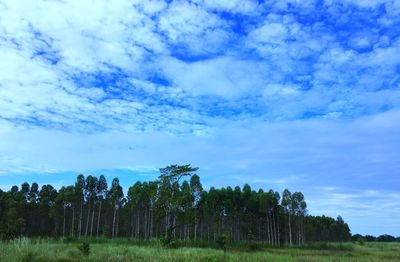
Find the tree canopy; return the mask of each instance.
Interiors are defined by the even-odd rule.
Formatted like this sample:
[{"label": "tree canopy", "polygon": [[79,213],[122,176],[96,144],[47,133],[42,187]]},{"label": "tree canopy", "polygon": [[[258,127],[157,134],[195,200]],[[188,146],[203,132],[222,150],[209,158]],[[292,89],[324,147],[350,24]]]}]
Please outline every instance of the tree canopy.
[{"label": "tree canopy", "polygon": [[301,245],[308,241],[345,241],[351,238],[350,229],[340,216],[336,219],[324,216],[312,216],[308,214],[307,206],[304,196],[300,191],[292,193],[286,188],[281,195],[272,189],[268,191],[252,189],[250,185],[218,188],[212,187],[208,190],[204,190],[199,177],[195,172],[199,169],[188,165],[171,165],[160,169],[160,175],[156,181],[143,182],[137,181],[124,192],[118,178],[114,178],[109,188],[105,176],[78,175],[74,185],[64,186],[57,191],[52,185],[43,185],[40,189],[37,183],[23,183],[20,188],[16,186],[5,192],[0,190],[0,237],[11,238],[22,235],[26,236],[87,237],[100,236],[141,238],[145,239],[164,236],[178,239],[216,241],[228,232],[233,241],[250,240],[264,241],[272,245],[278,246],[286,243],[290,245]]}]

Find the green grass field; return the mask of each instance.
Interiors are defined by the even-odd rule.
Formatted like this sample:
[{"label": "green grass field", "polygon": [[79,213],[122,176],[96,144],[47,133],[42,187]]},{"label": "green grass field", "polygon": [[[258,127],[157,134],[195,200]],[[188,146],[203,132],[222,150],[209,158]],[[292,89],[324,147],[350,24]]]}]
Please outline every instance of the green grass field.
[{"label": "green grass field", "polygon": [[243,244],[235,246],[230,248],[224,257],[223,251],[213,248],[183,247],[172,249],[163,248],[157,241],[138,242],[124,239],[95,241],[94,239],[90,244],[90,251],[87,256],[78,248],[82,244],[78,242],[68,242],[60,240],[49,240],[31,239],[21,238],[23,239],[0,243],[0,261],[12,262],[43,261],[41,262],[50,261],[124,261],[400,261],[400,243],[366,243],[362,244],[352,243],[340,243],[315,244],[300,248],[276,248],[260,247],[255,251],[249,251],[247,246]]}]

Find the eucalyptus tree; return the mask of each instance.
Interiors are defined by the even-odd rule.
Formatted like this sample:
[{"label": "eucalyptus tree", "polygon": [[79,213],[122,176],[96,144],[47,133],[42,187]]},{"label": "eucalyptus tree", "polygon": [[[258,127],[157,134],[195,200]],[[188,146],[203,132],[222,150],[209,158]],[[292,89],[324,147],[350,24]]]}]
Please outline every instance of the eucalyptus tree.
[{"label": "eucalyptus tree", "polygon": [[128,202],[128,206],[131,210],[131,237],[135,236],[137,239],[140,235],[140,212],[142,201],[141,202],[142,196],[142,183],[139,181],[132,186],[128,189],[127,198]]},{"label": "eucalyptus tree", "polygon": [[99,232],[101,217],[102,207],[103,203],[106,199],[107,195],[107,182],[105,177],[103,176],[105,175],[100,175],[96,185],[96,194],[97,192],[96,199],[97,199],[99,208],[98,209],[98,214],[97,221],[96,234],[97,238],[99,236]]},{"label": "eucalyptus tree", "polygon": [[187,181],[183,181],[180,192],[179,203],[179,209],[182,222],[183,226],[180,231],[182,232],[183,229],[183,238],[185,239],[189,239],[190,237],[190,224],[192,220],[192,202],[193,204],[192,196],[189,183]]},{"label": "eucalyptus tree", "polygon": [[297,219],[297,244],[299,245],[303,245],[305,241],[304,224],[304,216],[306,215],[307,211],[307,205],[304,199],[304,195],[300,192],[295,192],[292,196],[294,216],[295,215]]},{"label": "eucalyptus tree", "polygon": [[275,244],[274,239],[273,224],[271,215],[272,207],[272,198],[271,194],[263,192],[260,192],[259,205],[259,210],[261,214],[265,214],[266,222],[266,233],[267,237],[266,238],[269,244],[273,245]]},{"label": "eucalyptus tree", "polygon": [[66,218],[66,210],[68,202],[67,203],[66,196],[66,189],[67,188],[63,187],[59,190],[56,200],[57,205],[61,205],[61,206],[63,210],[63,216],[62,233],[63,237],[65,237]]},{"label": "eucalyptus tree", "polygon": [[78,237],[80,238],[82,234],[82,230],[83,214],[84,197],[85,179],[84,175],[80,174],[81,175],[78,175],[76,180],[74,189],[77,201],[79,202],[80,208],[79,216],[78,229]]},{"label": "eucalyptus tree", "polygon": [[92,235],[93,231],[94,218],[95,210],[95,204],[97,193],[97,185],[98,181],[97,177],[95,177],[90,175],[86,178],[84,190],[85,194],[85,198],[87,203],[87,215],[85,231],[85,236],[88,236],[89,226],[90,224],[90,235]]},{"label": "eucalyptus tree", "polygon": [[272,216],[273,225],[274,239],[275,245],[277,245],[279,246],[281,242],[280,228],[280,215],[282,212],[282,207],[279,202],[280,200],[280,195],[279,193],[275,191],[275,193],[272,189],[269,191],[269,195],[270,193],[272,197]]},{"label": "eucalyptus tree", "polygon": [[293,201],[291,192],[287,189],[286,188],[283,192],[282,196],[282,200],[281,204],[285,211],[288,217],[288,230],[289,242],[290,248],[292,245],[292,232],[291,217],[293,213]]},{"label": "eucalyptus tree", "polygon": [[55,218],[56,213],[55,212],[56,208],[54,206],[56,199],[57,195],[57,191],[55,190],[53,186],[48,184],[43,186],[42,187],[39,194],[40,209],[41,223],[41,228],[45,228],[45,233],[46,231],[49,236],[51,234],[52,230],[49,226],[54,225],[53,229],[54,229],[54,233],[57,234],[57,226]]},{"label": "eucalyptus tree", "polygon": [[240,240],[241,232],[241,224],[242,220],[241,218],[243,203],[242,195],[242,191],[240,187],[239,186],[235,186],[235,187],[232,194],[233,194],[233,213],[233,222],[234,232],[233,236],[236,241]]},{"label": "eucalyptus tree", "polygon": [[161,184],[159,189],[163,190],[163,194],[166,198],[165,200],[166,215],[165,234],[167,237],[168,229],[175,235],[176,221],[176,214],[178,207],[178,200],[176,197],[177,193],[179,193],[179,181],[183,178],[188,176],[192,176],[198,169],[197,167],[191,167],[189,163],[189,165],[170,165],[166,167],[160,169],[160,174],[159,178]]},{"label": "eucalyptus tree", "polygon": [[148,235],[151,236],[153,235],[154,227],[154,222],[155,210],[156,204],[158,200],[158,192],[157,194],[159,183],[158,185],[158,181],[150,181],[147,186],[146,191],[146,192],[148,199],[148,204],[149,222],[149,226]]},{"label": "eucalyptus tree", "polygon": [[123,191],[118,178],[114,178],[110,189],[109,192],[109,198],[112,204],[113,208],[112,230],[112,238],[118,236],[119,214],[118,212],[123,202]]},{"label": "eucalyptus tree", "polygon": [[200,181],[200,177],[195,174],[191,176],[190,181],[190,189],[192,196],[192,208],[194,211],[194,240],[197,240],[197,231],[199,220],[199,214],[198,216],[199,210],[199,203],[201,199],[201,195],[203,191],[203,188]]}]

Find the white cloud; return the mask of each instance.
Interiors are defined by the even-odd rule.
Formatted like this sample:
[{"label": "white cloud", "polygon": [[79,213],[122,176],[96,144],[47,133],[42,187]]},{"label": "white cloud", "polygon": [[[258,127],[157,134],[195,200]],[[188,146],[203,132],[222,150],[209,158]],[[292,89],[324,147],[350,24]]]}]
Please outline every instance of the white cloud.
[{"label": "white cloud", "polygon": [[[227,25],[218,15],[208,12],[197,5],[186,2],[172,2],[167,10],[160,15],[158,27],[168,38],[171,44],[176,45],[182,45],[174,48],[186,48],[190,53],[186,52],[187,55],[192,54],[197,55],[206,53],[214,53],[219,51],[220,46],[227,42],[229,40],[230,36]],[[175,49],[173,52],[177,52]]]},{"label": "white cloud", "polygon": [[247,14],[252,13],[257,11],[258,3],[257,1],[249,0],[250,1],[232,0],[195,0],[194,2],[201,4],[206,8],[220,11],[236,13],[240,13]]},{"label": "white cloud", "polygon": [[165,73],[174,83],[178,89],[183,90],[196,96],[207,95],[215,96],[227,99],[240,97],[249,93],[259,93],[261,90],[262,83],[266,81],[264,75],[268,74],[263,65],[254,61],[249,61],[243,60],[233,57],[226,56],[214,59],[204,60],[197,62],[187,63],[174,59],[167,59],[163,61],[162,66]]}]

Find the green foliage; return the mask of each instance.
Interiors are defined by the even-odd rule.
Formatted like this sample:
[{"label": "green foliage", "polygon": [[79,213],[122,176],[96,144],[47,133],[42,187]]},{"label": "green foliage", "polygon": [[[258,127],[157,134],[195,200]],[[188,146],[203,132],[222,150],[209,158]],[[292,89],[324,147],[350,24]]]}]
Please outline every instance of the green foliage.
[{"label": "green foliage", "polygon": [[224,251],[224,255],[225,254],[228,248],[230,243],[231,243],[231,236],[230,231],[225,230],[220,236],[219,235],[216,242],[217,242],[218,247]]},{"label": "green foliage", "polygon": [[[160,248],[156,241],[140,241],[133,243],[128,239],[114,239],[100,238],[98,244],[96,239],[91,239],[90,250],[90,256],[83,256],[74,243],[66,244],[59,240],[53,239],[28,239],[24,238],[0,243],[0,261],[15,262],[27,261],[42,262],[85,262],[94,261],[98,262],[123,261],[157,261],[161,262],[174,261],[234,261],[239,262],[278,261],[344,261],[351,262],[364,261],[379,262],[400,261],[400,243],[366,242],[364,246],[348,243],[313,243],[312,247],[290,248],[283,247],[277,248],[272,248],[258,242],[262,249],[250,252],[246,247],[248,242],[232,242],[229,247],[229,252],[224,255],[221,251],[209,248],[195,248],[187,246],[175,249]],[[147,245],[139,246],[141,242],[145,242]],[[188,245],[194,241],[187,241]]]},{"label": "green foliage", "polygon": [[35,254],[31,251],[29,251],[24,254],[22,254],[21,261],[24,262],[30,262],[34,261]]},{"label": "green foliage", "polygon": [[353,251],[354,249],[354,245],[351,244],[347,242],[348,243],[336,243],[318,242],[311,242],[301,247],[303,249],[323,250],[340,251]]},{"label": "green foliage", "polygon": [[[212,187],[208,190],[203,190],[199,177],[195,172],[199,169],[188,165],[171,165],[160,169],[159,180],[147,182],[136,182],[128,189],[126,198],[118,178],[114,178],[109,189],[104,175],[99,177],[79,175],[74,185],[64,186],[58,191],[51,185],[43,185],[40,190],[38,183],[23,183],[20,188],[14,185],[9,191],[0,191],[0,238],[4,240],[17,238],[23,236],[60,237],[63,242],[67,244],[79,239],[108,237],[117,238],[121,236],[144,240],[163,237],[158,242],[167,247],[173,247],[194,240],[213,246],[217,235],[221,233],[221,228],[229,229],[233,241],[249,243],[247,249],[252,250],[258,249],[255,239],[267,242],[271,246],[279,246],[287,244],[291,237],[293,246],[303,245],[305,241],[345,241],[350,239],[350,229],[340,216],[336,219],[323,216],[311,216],[307,214],[307,206],[302,193],[285,190],[281,198],[279,193],[272,190],[266,191],[260,189],[256,191],[249,185],[221,188]],[[375,239],[381,241],[395,241],[394,237],[385,235]]]},{"label": "green foliage", "polygon": [[65,243],[73,243],[77,241],[77,239],[69,236],[64,238],[61,240]]},{"label": "green foliage", "polygon": [[167,248],[177,248],[178,246],[177,242],[173,239],[173,231],[174,227],[173,229],[172,227],[168,229],[165,235],[163,235],[160,237],[160,241],[163,246]]},{"label": "green foliage", "polygon": [[90,254],[90,244],[87,242],[82,242],[78,247],[79,251],[85,256],[89,256]]}]

